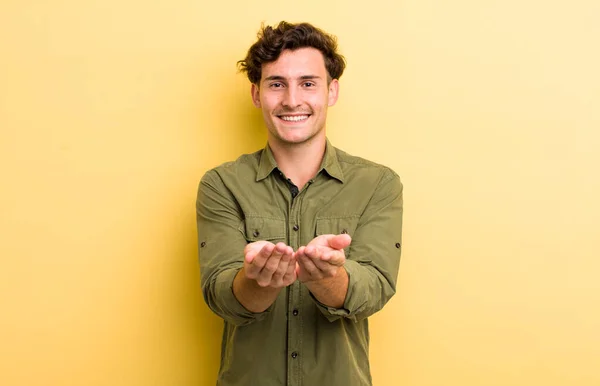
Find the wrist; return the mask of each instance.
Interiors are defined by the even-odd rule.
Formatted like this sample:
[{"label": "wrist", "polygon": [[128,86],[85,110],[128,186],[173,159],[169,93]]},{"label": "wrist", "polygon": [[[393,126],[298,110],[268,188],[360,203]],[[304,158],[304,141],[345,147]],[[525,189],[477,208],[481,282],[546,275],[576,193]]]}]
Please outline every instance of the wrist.
[{"label": "wrist", "polygon": [[310,280],[302,283],[315,295],[315,292],[322,293],[331,291],[337,289],[341,286],[347,287],[348,277],[347,273],[344,267],[340,266],[335,272],[332,276],[325,277],[321,279],[315,280]]},{"label": "wrist", "polygon": [[263,287],[258,284],[256,280],[248,278],[245,274],[243,267],[235,277],[233,283],[233,293],[237,300],[250,312],[259,313],[265,311],[274,301],[282,288]]}]

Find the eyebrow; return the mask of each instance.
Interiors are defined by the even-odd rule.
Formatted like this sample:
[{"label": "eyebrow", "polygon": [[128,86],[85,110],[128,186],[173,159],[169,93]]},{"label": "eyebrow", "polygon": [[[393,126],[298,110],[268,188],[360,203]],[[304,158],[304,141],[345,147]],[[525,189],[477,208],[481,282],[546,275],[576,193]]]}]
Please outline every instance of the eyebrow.
[{"label": "eyebrow", "polygon": [[[264,81],[268,81],[277,80],[282,81],[286,80],[286,78],[282,76],[278,75],[274,75],[265,78]],[[304,75],[297,78],[300,80],[308,80],[321,79],[321,77],[316,75]]]}]

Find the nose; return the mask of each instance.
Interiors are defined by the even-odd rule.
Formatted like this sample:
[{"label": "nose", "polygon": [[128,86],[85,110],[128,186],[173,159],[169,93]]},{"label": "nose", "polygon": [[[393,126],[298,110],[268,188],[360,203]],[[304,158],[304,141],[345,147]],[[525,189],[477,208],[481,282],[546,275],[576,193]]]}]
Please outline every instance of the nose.
[{"label": "nose", "polygon": [[282,102],[283,106],[290,108],[296,108],[300,103],[300,93],[293,87],[288,87],[285,92],[284,97]]}]

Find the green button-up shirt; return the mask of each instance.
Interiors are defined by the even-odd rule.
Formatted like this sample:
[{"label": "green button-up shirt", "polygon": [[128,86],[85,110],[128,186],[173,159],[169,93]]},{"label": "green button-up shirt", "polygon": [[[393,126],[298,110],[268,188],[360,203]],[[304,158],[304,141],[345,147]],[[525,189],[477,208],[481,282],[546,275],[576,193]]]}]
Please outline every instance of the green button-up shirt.
[{"label": "green button-up shirt", "polygon": [[[197,201],[199,256],[203,296],[209,307],[224,320],[221,362],[217,384],[224,386],[252,385],[263,386],[355,386],[371,385],[368,351],[369,344],[368,317],[381,309],[394,294],[401,253],[402,209],[402,185],[397,174],[388,168],[348,154],[332,146],[328,141],[319,173],[293,198],[286,178],[279,170],[269,147],[208,171],[200,182]],[[334,308],[321,304],[299,280],[281,291],[272,306],[262,313],[250,313],[235,298],[232,288],[234,278],[243,265],[243,250],[247,243],[262,240],[285,243],[296,250],[319,235],[347,233],[353,238],[351,244],[345,251],[347,260],[344,266],[349,276],[349,285],[343,308]]]}]

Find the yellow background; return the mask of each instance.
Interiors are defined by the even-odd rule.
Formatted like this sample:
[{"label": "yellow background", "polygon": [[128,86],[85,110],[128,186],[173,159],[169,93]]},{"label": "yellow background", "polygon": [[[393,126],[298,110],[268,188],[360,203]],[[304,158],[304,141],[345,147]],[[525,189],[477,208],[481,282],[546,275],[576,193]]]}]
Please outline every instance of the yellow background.
[{"label": "yellow background", "polygon": [[376,386],[600,385],[600,151],[599,1],[593,0],[553,1],[529,0],[425,0],[349,2],[223,1],[58,0],[44,1],[3,0],[0,4],[0,378],[2,386],[214,385],[218,363],[222,322],[208,311],[201,298],[196,253],[194,202],[198,180],[207,169],[265,145],[260,112],[251,106],[248,81],[234,67],[254,39],[261,21],[309,21],[336,34],[348,62],[337,106],[330,110],[329,137],[341,149],[392,166],[405,182],[405,225],[403,257],[397,296],[372,321],[372,368]]}]

